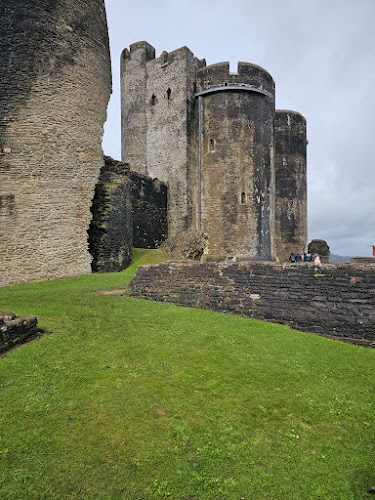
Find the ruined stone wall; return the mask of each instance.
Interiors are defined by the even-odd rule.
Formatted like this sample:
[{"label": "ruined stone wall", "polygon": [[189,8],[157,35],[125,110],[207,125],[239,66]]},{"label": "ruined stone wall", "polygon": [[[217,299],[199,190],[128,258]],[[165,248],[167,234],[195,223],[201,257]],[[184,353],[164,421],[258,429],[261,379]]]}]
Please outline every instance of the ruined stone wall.
[{"label": "ruined stone wall", "polygon": [[101,170],[99,179],[95,190],[95,194],[91,209],[92,213],[92,219],[89,230],[89,249],[93,258],[92,265],[92,270],[98,272],[106,272],[121,271],[130,265],[132,255],[133,237],[133,226],[132,205],[130,192],[129,165],[116,161],[109,157],[105,157],[105,165]]},{"label": "ruined stone wall", "polygon": [[275,246],[278,260],[282,262],[287,261],[291,252],[307,251],[307,183],[306,160],[306,120],[301,114],[294,111],[284,110],[277,110],[275,117],[275,184],[276,188],[275,209]]},{"label": "ruined stone wall", "polygon": [[168,234],[167,215],[167,188],[166,184],[159,181],[135,172],[129,172],[131,202],[132,208],[133,242],[133,246],[137,248],[158,248],[162,242],[166,240]]},{"label": "ruined stone wall", "polygon": [[167,262],[159,265],[139,267],[131,285],[133,295],[144,298],[238,314],[254,318],[288,324],[298,329],[337,336],[371,340],[375,341],[375,267],[358,268],[348,265],[328,265],[318,268],[311,264],[289,265],[284,266],[267,263],[212,263],[200,264],[189,262]]},{"label": "ruined stone wall", "polygon": [[9,0],[0,3],[0,65],[0,201],[0,285],[86,273],[91,271],[91,258],[88,250],[87,231],[91,217],[90,208],[98,175],[103,162],[101,144],[107,105],[111,89],[111,76],[106,18],[103,0],[44,0]]},{"label": "ruined stone wall", "polygon": [[201,229],[209,235],[208,248],[211,255],[239,255],[264,260],[271,260],[273,256],[274,175],[274,169],[272,153],[273,143],[274,109],[274,83],[271,76],[264,70],[256,65],[245,63],[238,63],[238,74],[229,74],[229,63],[220,63],[197,70],[197,92],[201,100],[201,118],[202,134],[201,157],[201,210],[202,216]]},{"label": "ruined stone wall", "polygon": [[16,346],[24,343],[39,336],[40,332],[37,326],[38,321],[36,316],[17,316],[12,313],[0,311],[0,355]]}]

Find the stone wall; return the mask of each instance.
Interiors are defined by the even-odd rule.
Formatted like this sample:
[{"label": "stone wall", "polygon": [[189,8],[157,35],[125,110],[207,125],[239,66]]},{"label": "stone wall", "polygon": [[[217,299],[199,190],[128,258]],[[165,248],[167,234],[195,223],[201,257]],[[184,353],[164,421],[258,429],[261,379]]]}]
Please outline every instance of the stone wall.
[{"label": "stone wall", "polygon": [[92,265],[92,270],[98,272],[107,272],[120,271],[128,267],[131,261],[133,241],[133,227],[132,206],[130,192],[129,169],[128,165],[114,160],[109,157],[105,157],[105,164],[101,171],[95,191],[95,195],[91,209],[92,213],[92,219],[89,230],[89,249],[93,258]]},{"label": "stone wall", "polygon": [[166,240],[168,232],[167,217],[167,185],[158,180],[133,172],[129,172],[131,202],[132,206],[133,246],[137,248],[158,248],[162,242]]},{"label": "stone wall", "polygon": [[19,317],[12,313],[0,311],[0,354],[5,352],[14,347],[34,338],[36,338],[40,333],[37,326],[37,319],[35,316]]},{"label": "stone wall", "polygon": [[17,283],[91,272],[91,257],[88,251],[87,231],[91,218],[90,208],[96,184],[103,161],[101,144],[107,105],[111,89],[111,72],[106,18],[103,0],[8,0],[0,2],[0,213],[0,286]]},{"label": "stone wall", "polygon": [[244,315],[249,317],[287,324],[297,329],[337,336],[375,341],[375,267],[357,267],[349,265],[326,265],[319,268],[306,263],[284,266],[266,263],[213,263],[199,264],[188,262],[168,262],[159,265],[140,267],[131,284],[132,294],[138,297]]},{"label": "stone wall", "polygon": [[92,269],[96,272],[104,272],[121,271],[130,265],[133,246],[139,248],[157,248],[166,238],[168,229],[167,224],[167,186],[158,180],[135,172],[131,172],[128,164],[113,159],[105,156],[105,164],[101,171],[91,209],[92,219],[89,230],[89,244],[90,252],[93,258]]}]

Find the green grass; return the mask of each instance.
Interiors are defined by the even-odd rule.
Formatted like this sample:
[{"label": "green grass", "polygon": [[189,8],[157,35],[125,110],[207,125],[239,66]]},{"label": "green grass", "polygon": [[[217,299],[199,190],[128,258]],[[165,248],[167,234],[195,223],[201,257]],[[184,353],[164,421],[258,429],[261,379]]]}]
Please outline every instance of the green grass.
[{"label": "green grass", "polygon": [[277,325],[202,310],[190,309],[123,296],[96,295],[97,290],[126,288],[138,264],[163,260],[160,252],[138,250],[131,268],[123,272],[24,285],[0,289],[0,308],[22,314],[38,314],[41,327],[54,333],[16,349],[0,359],[0,498],[13,500],[48,499],[271,499],[353,499],[372,498],[365,492],[375,484],[374,468],[374,350],[337,342]]}]

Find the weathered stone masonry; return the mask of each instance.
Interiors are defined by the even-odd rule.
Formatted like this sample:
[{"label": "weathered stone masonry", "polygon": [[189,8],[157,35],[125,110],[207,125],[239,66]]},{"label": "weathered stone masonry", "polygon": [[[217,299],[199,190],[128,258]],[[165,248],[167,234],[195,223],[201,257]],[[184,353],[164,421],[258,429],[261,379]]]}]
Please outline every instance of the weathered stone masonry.
[{"label": "weathered stone masonry", "polygon": [[132,247],[143,248],[158,248],[167,236],[167,188],[165,184],[157,180],[135,172],[131,172],[128,164],[117,161],[105,156],[105,164],[101,171],[99,179],[95,189],[95,194],[91,209],[92,219],[89,230],[89,244],[90,252],[93,258],[92,267],[93,271],[102,272],[121,271],[130,265],[132,254]]},{"label": "weathered stone masonry", "polygon": [[166,184],[161,182],[157,179],[152,179],[149,177],[135,172],[129,171],[130,190],[132,209],[133,239],[133,246],[137,248],[158,248],[160,244],[166,240],[168,235],[167,212],[167,188]]},{"label": "weathered stone masonry", "polygon": [[167,236],[167,186],[158,180],[129,170],[129,165],[105,156],[105,164],[100,173],[100,177],[95,189],[95,194],[91,209],[92,219],[89,230],[89,240],[90,252],[93,258],[92,265],[93,271],[104,272],[121,271],[130,265],[132,254],[132,247],[141,248],[158,248]]},{"label": "weathered stone masonry", "polygon": [[198,147],[198,182],[197,203],[199,215],[197,227],[209,235],[209,253],[215,255],[229,255],[246,256],[261,260],[273,260],[274,256],[273,246],[275,189],[274,184],[273,146],[275,103],[275,86],[272,78],[268,72],[254,64],[239,62],[236,74],[230,74],[228,63],[220,63],[202,68],[197,71],[197,93],[200,121],[200,143]]},{"label": "weathered stone masonry", "polygon": [[307,232],[307,189],[306,150],[307,143],[306,134],[306,119],[299,113],[288,110],[277,110],[275,116],[275,239],[276,256],[280,262],[287,261],[292,252],[306,250]]},{"label": "weathered stone masonry", "polygon": [[282,266],[268,263],[213,263],[199,264],[188,262],[168,262],[154,266],[147,266],[139,268],[131,284],[132,292],[134,296],[184,305],[240,314],[249,317],[288,324],[298,329],[344,337],[375,340],[375,268],[356,268],[349,265],[315,267],[308,264]]},{"label": "weathered stone masonry", "polygon": [[231,73],[227,61],[207,66],[204,59],[198,60],[186,46],[155,58],[155,49],[143,40],[133,44],[123,51],[121,61],[122,129],[122,159],[130,164],[131,169],[169,183],[168,216],[169,237],[175,238],[187,230],[203,231],[209,236],[205,252],[212,257],[239,256],[263,261],[285,260],[291,247],[303,251],[307,246],[306,167],[306,121],[298,112],[275,111],[275,85],[270,73],[254,64],[239,61],[236,73]]},{"label": "weathered stone masonry", "polygon": [[105,165],[101,170],[99,180],[95,189],[95,194],[91,209],[92,213],[92,219],[89,229],[89,249],[93,258],[92,265],[93,271],[102,272],[108,272],[121,271],[130,265],[133,245],[132,206],[130,193],[129,166],[105,156]]},{"label": "weathered stone masonry", "polygon": [[7,0],[0,2],[0,90],[0,286],[15,283],[86,273],[91,271],[91,257],[88,251],[87,231],[91,218],[90,208],[96,184],[103,161],[101,144],[107,105],[111,89],[111,74],[106,17],[103,0]]},{"label": "weathered stone masonry", "polygon": [[19,317],[12,313],[0,311],[0,354],[1,354],[18,345],[22,344],[27,341],[36,338],[40,333],[40,332],[37,326],[37,317],[33,316]]}]

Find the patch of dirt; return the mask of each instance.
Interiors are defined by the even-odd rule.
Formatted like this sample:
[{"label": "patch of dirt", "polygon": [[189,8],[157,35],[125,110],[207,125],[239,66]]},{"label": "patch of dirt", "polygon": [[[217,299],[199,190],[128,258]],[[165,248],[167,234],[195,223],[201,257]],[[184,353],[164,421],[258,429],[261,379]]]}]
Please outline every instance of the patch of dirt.
[{"label": "patch of dirt", "polygon": [[115,296],[121,296],[130,295],[130,290],[128,289],[117,289],[113,290],[105,290],[99,291],[95,293],[96,295]]}]

